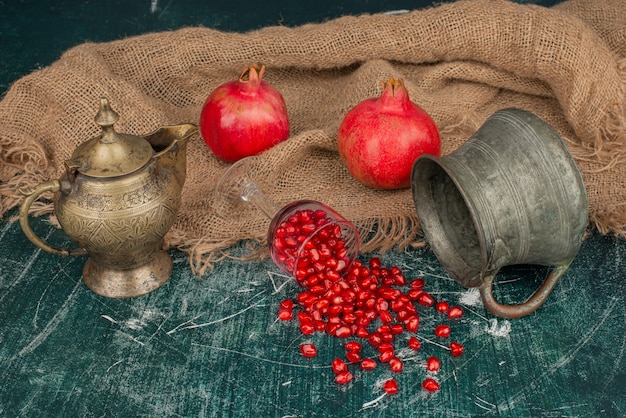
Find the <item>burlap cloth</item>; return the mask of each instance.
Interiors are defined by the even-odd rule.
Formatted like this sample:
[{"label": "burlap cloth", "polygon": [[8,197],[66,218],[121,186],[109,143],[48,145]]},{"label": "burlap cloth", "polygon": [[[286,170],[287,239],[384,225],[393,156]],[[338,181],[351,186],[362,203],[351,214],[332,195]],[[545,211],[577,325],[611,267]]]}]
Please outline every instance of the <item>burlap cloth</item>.
[{"label": "burlap cloth", "polygon": [[[495,110],[513,106],[530,110],[551,123],[562,134],[582,173],[588,193],[591,220],[601,232],[626,237],[626,2],[619,0],[571,0],[551,8],[492,0],[469,0],[398,15],[377,14],[343,18],[294,28],[270,27],[247,33],[227,33],[205,28],[186,28],[170,32],[148,34],[107,43],[86,43],[66,51],[58,61],[15,82],[0,103],[1,214],[22,202],[17,187],[30,186],[60,176],[63,162],[80,143],[100,133],[93,120],[101,96],[107,96],[121,118],[117,125],[118,131],[143,135],[163,125],[198,121],[202,103],[214,87],[237,76],[246,65],[257,63],[267,65],[266,79],[284,94],[291,123],[291,138],[256,159],[256,174],[266,191],[279,205],[301,198],[322,200],[356,223],[366,238],[362,251],[400,249],[420,241],[419,224],[409,190],[388,192],[371,190],[354,181],[343,167],[336,150],[337,130],[344,114],[359,101],[381,94],[381,79],[403,77],[412,99],[431,114],[441,129],[444,155],[459,147]],[[198,134],[191,140],[188,155],[188,178],[183,191],[183,206],[166,242],[189,253],[192,267],[199,274],[225,254],[231,245],[243,239],[262,249],[269,222],[258,212],[246,211],[244,215],[224,220],[212,207],[214,184],[228,164],[216,160]],[[40,205],[38,214],[50,206]]]}]

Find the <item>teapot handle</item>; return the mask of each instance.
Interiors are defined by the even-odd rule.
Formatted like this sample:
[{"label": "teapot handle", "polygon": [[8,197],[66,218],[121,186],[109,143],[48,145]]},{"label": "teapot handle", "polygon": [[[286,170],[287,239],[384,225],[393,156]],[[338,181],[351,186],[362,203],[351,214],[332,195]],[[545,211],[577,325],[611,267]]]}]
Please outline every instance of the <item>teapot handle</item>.
[{"label": "teapot handle", "polygon": [[27,238],[35,245],[45,251],[54,254],[64,257],[71,256],[78,256],[87,255],[86,250],[82,248],[74,249],[60,248],[49,244],[39,237],[32,229],[29,223],[28,216],[30,208],[33,202],[38,199],[40,195],[46,192],[51,192],[55,193],[62,190],[62,182],[59,180],[52,180],[38,185],[33,188],[21,188],[20,191],[26,198],[20,208],[19,215],[20,225]]},{"label": "teapot handle", "polygon": [[479,288],[480,293],[484,306],[494,315],[504,318],[513,319],[522,317],[530,314],[537,310],[542,305],[553,290],[558,281],[568,269],[571,263],[554,267],[544,282],[540,287],[526,302],[515,305],[507,305],[498,303],[494,298],[492,290],[493,281],[497,272],[490,273],[485,276]]}]

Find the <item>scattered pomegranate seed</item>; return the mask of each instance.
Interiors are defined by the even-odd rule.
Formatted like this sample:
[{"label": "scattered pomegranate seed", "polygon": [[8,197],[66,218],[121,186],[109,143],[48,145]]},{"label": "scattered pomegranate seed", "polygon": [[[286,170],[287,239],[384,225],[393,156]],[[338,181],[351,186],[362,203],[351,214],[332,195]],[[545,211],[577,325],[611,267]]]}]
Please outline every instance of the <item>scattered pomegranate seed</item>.
[{"label": "scattered pomegranate seed", "polygon": [[425,282],[424,280],[420,278],[415,278],[410,284],[410,288],[413,289],[421,289],[425,286]]},{"label": "scattered pomegranate seed", "polygon": [[455,306],[451,307],[447,314],[450,319],[455,319],[460,318],[463,316],[464,312],[462,308],[458,306]]},{"label": "scattered pomegranate seed", "polygon": [[407,331],[414,333],[417,332],[419,325],[419,317],[416,315],[409,318],[408,318],[404,321]]},{"label": "scattered pomegranate seed", "polygon": [[440,369],[441,364],[440,360],[436,357],[432,356],[427,359],[427,369],[432,372],[437,371]]},{"label": "scattered pomegranate seed", "polygon": [[440,386],[438,382],[431,378],[427,378],[422,382],[422,387],[429,392],[435,392],[439,390],[440,390]]},{"label": "scattered pomegranate seed", "polygon": [[348,369],[347,365],[343,360],[339,358],[335,358],[332,362],[331,365],[333,372],[336,374],[342,373],[348,371]]},{"label": "scattered pomegranate seed", "polygon": [[403,369],[403,363],[400,359],[396,357],[392,357],[389,361],[389,365],[392,372],[400,373]]},{"label": "scattered pomegranate seed", "polygon": [[341,327],[339,327],[335,332],[335,336],[339,338],[346,338],[352,336],[352,332],[350,328],[351,327],[343,326]]},{"label": "scattered pomegranate seed", "polygon": [[346,358],[349,362],[353,363],[357,363],[361,360],[361,356],[359,352],[357,351],[350,351],[346,353]]},{"label": "scattered pomegranate seed", "polygon": [[300,350],[303,356],[306,357],[315,357],[317,354],[317,349],[315,345],[311,343],[304,343],[300,345]]},{"label": "scattered pomegranate seed", "polygon": [[436,336],[442,338],[446,338],[450,336],[451,330],[449,325],[443,324],[439,325],[435,328],[434,332]]},{"label": "scattered pomegranate seed", "polygon": [[336,383],[341,384],[346,384],[353,380],[354,376],[351,372],[347,371],[345,371],[336,375],[335,380]]},{"label": "scattered pomegranate seed", "polygon": [[389,362],[394,356],[394,352],[391,350],[387,351],[384,351],[380,353],[379,357],[379,361],[383,362],[384,363]]},{"label": "scattered pomegranate seed", "polygon": [[421,344],[417,338],[413,336],[412,335],[409,339],[408,344],[409,347],[414,350],[418,350],[421,348]]},{"label": "scattered pomegranate seed", "polygon": [[451,355],[457,357],[462,355],[464,351],[464,347],[462,344],[455,342],[451,342],[450,345]]},{"label": "scattered pomegranate seed", "polygon": [[278,314],[278,318],[283,321],[287,321],[293,319],[293,311],[290,309],[279,309]]},{"label": "scattered pomegranate seed", "polygon": [[366,370],[371,370],[375,369],[377,365],[376,361],[370,358],[365,358],[361,360],[360,364],[360,368],[365,371]]},{"label": "scattered pomegranate seed", "polygon": [[[403,370],[403,362],[396,355],[395,340],[405,331],[416,334],[421,323],[417,305],[432,307],[452,319],[463,317],[463,310],[458,306],[451,306],[445,301],[436,302],[432,295],[424,290],[424,279],[418,278],[409,282],[397,265],[386,269],[377,256],[364,263],[356,259],[347,270],[347,260],[341,259],[347,254],[341,232],[332,227],[322,227],[325,217],[311,213],[291,216],[283,230],[275,236],[281,239],[286,260],[296,254],[297,249],[288,250],[292,244],[302,245],[302,235],[321,228],[315,238],[306,242],[301,257],[294,264],[296,279],[303,288],[296,298],[281,301],[278,310],[278,319],[287,320],[297,317],[300,329],[303,334],[322,332],[338,338],[353,338],[344,344],[345,358],[335,358],[331,364],[337,384],[347,384],[355,378],[349,370],[349,364],[358,364],[361,371],[374,370],[379,362],[388,363],[391,371],[398,373]],[[299,346],[303,356],[312,358],[318,354],[314,344],[306,343]],[[378,358],[363,358],[363,341],[374,347],[379,354]],[[437,372],[441,366],[439,359],[432,355],[427,361],[428,372]],[[435,334],[441,338],[450,337],[450,325],[440,324],[435,329]],[[423,381],[424,389],[431,392],[439,390],[439,383],[431,378]],[[452,357],[462,355],[465,347],[453,341],[449,346]],[[385,383],[384,392],[392,394],[398,391],[396,380],[390,379]],[[408,347],[415,351],[421,348],[421,344],[415,334],[408,337]],[[401,289],[408,285],[408,289]]]},{"label": "scattered pomegranate seed", "polygon": [[347,351],[360,351],[362,348],[362,344],[356,341],[352,341],[345,344],[344,347]]},{"label": "scattered pomegranate seed", "polygon": [[436,310],[441,313],[444,313],[448,311],[449,309],[449,305],[448,303],[444,301],[441,301],[436,303]]},{"label": "scattered pomegranate seed", "polygon": [[383,391],[388,394],[392,395],[398,393],[398,385],[396,381],[397,380],[391,379],[384,382],[383,387]]},{"label": "scattered pomegranate seed", "polygon": [[435,302],[433,297],[427,292],[422,292],[417,300],[419,304],[430,307],[431,306],[433,306]]},{"label": "scattered pomegranate seed", "polygon": [[294,301],[290,299],[286,299],[286,300],[281,301],[279,307],[282,309],[289,309],[289,310],[293,309],[294,305]]}]

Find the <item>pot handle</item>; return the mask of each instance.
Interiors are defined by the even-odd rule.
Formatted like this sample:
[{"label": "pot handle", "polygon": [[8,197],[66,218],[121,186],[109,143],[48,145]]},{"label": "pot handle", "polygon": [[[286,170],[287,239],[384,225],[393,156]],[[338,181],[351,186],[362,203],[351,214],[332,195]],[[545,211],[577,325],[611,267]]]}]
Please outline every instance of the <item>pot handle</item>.
[{"label": "pot handle", "polygon": [[86,250],[82,248],[74,249],[60,248],[49,244],[39,237],[32,229],[29,223],[28,216],[30,208],[33,202],[38,199],[40,195],[46,192],[51,192],[55,193],[61,191],[63,187],[61,180],[53,180],[40,184],[32,188],[20,188],[20,193],[27,197],[20,207],[19,214],[20,225],[27,238],[36,246],[47,252],[64,257],[71,256],[78,256],[87,255]]},{"label": "pot handle", "polygon": [[553,290],[558,281],[568,269],[571,263],[554,267],[544,282],[540,287],[526,302],[515,305],[504,305],[497,302],[494,298],[492,290],[493,281],[497,272],[490,273],[485,276],[479,288],[480,293],[484,306],[494,315],[504,318],[513,319],[522,317],[530,314],[537,310],[542,305]]}]

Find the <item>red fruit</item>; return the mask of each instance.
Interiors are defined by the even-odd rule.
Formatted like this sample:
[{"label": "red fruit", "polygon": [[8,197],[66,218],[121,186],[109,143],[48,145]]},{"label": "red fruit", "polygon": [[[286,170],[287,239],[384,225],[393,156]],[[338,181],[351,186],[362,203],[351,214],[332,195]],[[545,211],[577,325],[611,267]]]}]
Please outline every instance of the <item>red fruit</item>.
[{"label": "red fruit", "polygon": [[439,390],[440,390],[440,386],[438,382],[431,378],[427,378],[422,382],[422,387],[429,392],[435,392]]},{"label": "red fruit", "polygon": [[217,87],[207,98],[202,109],[199,122],[200,132],[205,142],[217,157],[228,162],[234,162],[242,158],[258,154],[287,139],[289,135],[289,124],[285,102],[280,92],[263,80],[265,65],[259,68],[256,64],[251,67],[246,67],[237,80],[227,82]]},{"label": "red fruit", "polygon": [[389,362],[393,357],[394,359],[394,351],[392,350],[388,350],[390,351],[384,351],[380,353],[379,357],[379,361],[383,362],[384,363]]},{"label": "red fruit", "polygon": [[444,313],[448,311],[449,309],[449,305],[448,303],[444,301],[439,301],[441,302],[437,302],[436,306],[436,310],[439,312]]},{"label": "red fruit", "polygon": [[300,351],[304,357],[315,357],[317,354],[317,349],[315,345],[310,343],[304,343],[300,345]]},{"label": "red fruit", "polygon": [[407,331],[415,333],[418,330],[419,326],[419,317],[414,315],[408,318],[404,321]]},{"label": "red fruit", "polygon": [[389,380],[387,380],[383,385],[383,391],[388,394],[392,395],[393,394],[397,394],[398,392],[398,386],[397,382],[393,379]]},{"label": "red fruit", "polygon": [[424,279],[420,278],[416,278],[418,279],[414,279],[410,284],[410,288],[413,289],[421,289],[425,286],[425,282]]},{"label": "red fruit", "polygon": [[422,292],[419,296],[417,300],[419,304],[430,307],[431,306],[433,306],[435,302],[433,297],[427,292]]},{"label": "red fruit", "polygon": [[422,108],[411,102],[402,79],[395,80],[391,78],[388,82],[383,83],[384,89],[380,97],[367,99],[358,104],[345,115],[338,132],[338,149],[341,157],[350,173],[355,179],[372,188],[389,189],[406,188],[410,186],[410,174],[415,159],[425,153],[439,156],[441,146],[439,133],[435,122]]},{"label": "red fruit", "polygon": [[396,357],[392,357],[389,361],[389,365],[392,372],[394,372],[398,373],[402,371],[403,367],[403,363],[400,359]]},{"label": "red fruit", "polygon": [[376,333],[371,333],[368,338],[369,343],[373,346],[377,346],[381,344],[382,340],[380,334]]},{"label": "red fruit", "polygon": [[345,344],[344,347],[347,351],[360,351],[362,348],[362,344],[357,341],[352,341]]},{"label": "red fruit", "polygon": [[451,342],[450,345],[451,355],[457,357],[462,355],[464,351],[464,347],[462,344],[455,342]]},{"label": "red fruit", "polygon": [[411,349],[416,350],[420,349],[421,348],[421,344],[417,338],[413,336],[409,338],[408,345]]},{"label": "red fruit", "polygon": [[442,338],[446,338],[450,336],[451,331],[450,326],[449,326],[445,324],[441,324],[443,325],[439,325],[435,328],[434,332],[436,336]]},{"label": "red fruit", "polygon": [[280,308],[281,309],[290,310],[292,309],[294,305],[294,301],[290,299],[286,299],[286,300],[281,301],[279,306]]},{"label": "red fruit", "polygon": [[336,375],[335,380],[336,383],[341,384],[346,384],[353,380],[354,377],[352,373],[348,371],[344,371]]},{"label": "red fruit", "polygon": [[314,333],[315,332],[315,328],[313,324],[314,323],[300,323],[300,330],[302,334],[306,335],[310,335]]},{"label": "red fruit", "polygon": [[336,374],[342,373],[348,371],[348,369],[347,365],[343,360],[339,358],[335,358],[332,362],[331,365],[333,372]]},{"label": "red fruit", "polygon": [[366,370],[371,370],[375,369],[377,364],[376,361],[370,358],[365,358],[361,360],[360,364],[360,368],[365,371]]},{"label": "red fruit", "polygon": [[351,363],[356,363],[360,362],[361,358],[361,356],[359,352],[357,351],[348,351],[346,354],[346,359]]},{"label": "red fruit", "polygon": [[463,316],[464,312],[462,308],[458,306],[455,306],[451,307],[447,314],[450,319],[453,319],[460,318]]},{"label": "red fruit", "polygon": [[334,333],[335,336],[339,338],[346,338],[352,336],[352,331],[350,327],[346,326],[340,326]]},{"label": "red fruit", "polygon": [[440,369],[441,364],[440,360],[436,357],[432,356],[427,359],[427,369],[432,372],[437,371]]},{"label": "red fruit", "polygon": [[278,314],[278,318],[281,320],[285,321],[293,319],[293,311],[290,309],[279,309]]}]

